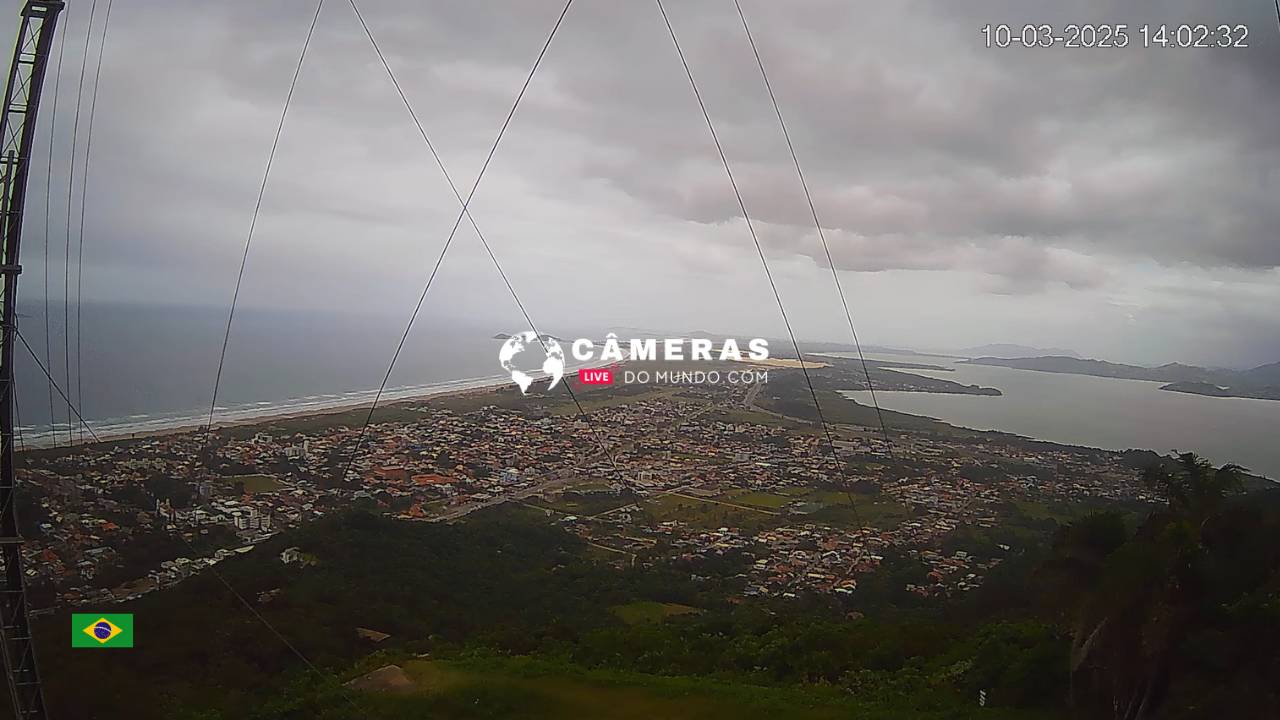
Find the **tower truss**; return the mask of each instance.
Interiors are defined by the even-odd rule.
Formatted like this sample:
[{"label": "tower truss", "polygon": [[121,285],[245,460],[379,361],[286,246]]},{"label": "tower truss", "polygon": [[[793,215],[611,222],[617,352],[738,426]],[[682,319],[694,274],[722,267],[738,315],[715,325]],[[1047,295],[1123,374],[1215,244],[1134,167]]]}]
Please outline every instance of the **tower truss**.
[{"label": "tower truss", "polygon": [[14,404],[17,281],[21,270],[19,253],[30,160],[42,87],[58,18],[65,3],[61,0],[26,0],[22,8],[18,36],[0,115],[0,284],[0,401],[0,647],[16,719],[37,720],[47,717],[27,607],[21,536],[17,522],[14,444],[15,437]]}]

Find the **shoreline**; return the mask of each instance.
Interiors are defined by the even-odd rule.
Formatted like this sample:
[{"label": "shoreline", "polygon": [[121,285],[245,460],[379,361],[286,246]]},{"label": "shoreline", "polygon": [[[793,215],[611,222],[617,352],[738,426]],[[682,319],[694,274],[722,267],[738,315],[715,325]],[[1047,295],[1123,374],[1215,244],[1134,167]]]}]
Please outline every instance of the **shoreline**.
[{"label": "shoreline", "polygon": [[[374,391],[359,391],[350,397],[330,396],[333,402],[313,401],[311,405],[290,407],[289,403],[308,399],[302,398],[277,404],[262,404],[258,407],[225,410],[230,416],[219,420],[215,413],[212,430],[222,430],[278,422],[304,420],[368,409],[373,401]],[[28,436],[18,454],[38,452],[72,450],[86,446],[148,439],[199,432],[206,425],[194,416],[186,416],[152,420],[153,426],[129,428],[129,423],[114,424],[97,431],[97,440],[89,439],[69,446],[48,444],[49,433],[34,441]],[[400,387],[385,392],[377,407],[386,408],[422,402],[443,397],[462,397],[492,393],[512,383],[507,377],[492,376],[446,381],[429,385]],[[960,430],[981,434],[996,434],[1023,442],[1041,443],[1083,450],[1120,453],[1151,448],[1106,446],[1079,442],[1056,440],[990,427],[975,427],[921,413],[898,411],[903,414],[929,420]],[[837,392],[847,401],[862,404],[856,394],[867,392],[863,390],[843,390]],[[1254,470],[1249,475],[1280,484],[1280,478],[1272,479],[1266,473]],[[920,394],[939,394],[925,390]]]},{"label": "shoreline", "polygon": [[[30,428],[19,428],[19,434],[25,437],[19,453],[60,449],[197,432],[206,427],[205,416],[188,413],[182,415],[121,418],[110,418],[77,424],[70,429],[63,425],[36,433]],[[376,390],[360,390],[337,395],[316,396],[288,399],[273,403],[251,403],[234,408],[216,408],[211,425],[214,430],[337,414],[368,408],[373,402]],[[499,375],[484,377],[447,380],[425,385],[405,386],[384,391],[377,407],[382,408],[447,396],[493,391],[510,383],[509,378]],[[760,364],[771,369],[785,370],[800,367],[794,360],[776,360],[777,365]],[[80,436],[86,425],[94,430],[97,439]],[[63,443],[73,432],[78,441],[70,445],[59,444],[59,437]],[[822,363],[809,362],[809,367],[824,367]],[[331,403],[312,399],[330,397]],[[566,368],[566,376],[579,368]],[[227,414],[219,420],[219,412]]]},{"label": "shoreline", "polygon": [[[242,409],[231,413],[253,413],[219,420],[216,412],[211,428],[215,430],[248,426],[271,422],[303,419],[337,414],[369,408],[373,401],[373,392],[369,390],[367,398],[339,400],[333,404],[289,408],[286,401],[278,405],[265,405],[258,411]],[[440,387],[401,388],[385,392],[377,407],[383,408],[448,396],[456,396],[492,392],[510,383],[509,379],[497,377],[447,381]],[[163,419],[151,421],[158,425],[131,430],[112,424],[105,430],[100,430],[91,422],[85,423],[97,432],[97,440],[90,439],[72,446],[77,447],[198,432],[207,426],[191,416],[174,417],[170,425]],[[26,439],[24,448],[19,453],[69,448],[47,444],[51,433],[42,433],[39,440]]]},{"label": "shoreline", "polygon": [[[228,416],[222,418],[215,412],[212,428],[216,430],[253,425],[276,421],[295,420],[366,409],[373,403],[376,390],[363,390],[337,395],[309,397],[331,397],[333,402],[314,401],[310,405],[289,406],[309,398],[288,399],[275,403],[258,403],[237,408],[217,408]],[[97,440],[90,438],[71,447],[150,438],[194,432],[206,427],[202,417],[188,414],[133,422],[104,420],[86,422],[97,433]],[[440,381],[432,384],[405,386],[384,390],[377,406],[383,408],[449,396],[464,396],[472,393],[491,392],[513,383],[508,377],[501,375]],[[25,446],[18,453],[67,448],[67,445],[50,445],[51,430],[36,434],[23,429]],[[64,441],[68,433],[66,426],[60,426],[56,432]],[[583,366],[566,367],[565,379]],[[535,379],[545,379],[546,374],[534,373]],[[81,431],[85,425],[76,425]]]}]

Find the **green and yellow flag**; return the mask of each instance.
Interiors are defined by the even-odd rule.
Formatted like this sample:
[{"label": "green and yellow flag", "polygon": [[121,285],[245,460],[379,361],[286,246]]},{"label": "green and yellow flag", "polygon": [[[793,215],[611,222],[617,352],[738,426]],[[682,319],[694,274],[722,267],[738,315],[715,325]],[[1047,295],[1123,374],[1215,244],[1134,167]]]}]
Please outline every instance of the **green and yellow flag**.
[{"label": "green and yellow flag", "polygon": [[74,613],[71,619],[71,646],[77,648],[132,648],[134,644],[134,619],[131,613],[102,614]]}]

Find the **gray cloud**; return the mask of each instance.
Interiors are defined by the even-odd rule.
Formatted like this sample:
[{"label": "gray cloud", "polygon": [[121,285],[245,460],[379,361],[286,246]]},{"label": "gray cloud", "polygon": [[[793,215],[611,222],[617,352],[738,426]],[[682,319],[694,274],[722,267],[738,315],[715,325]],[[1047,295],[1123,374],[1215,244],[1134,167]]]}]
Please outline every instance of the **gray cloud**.
[{"label": "gray cloud", "polygon": [[[1280,132],[1280,47],[1269,6],[1239,1],[1216,4],[1209,18],[1200,3],[897,2],[744,2],[814,195],[836,268],[849,273],[873,340],[926,343],[954,331],[956,345],[999,340],[1086,347],[1070,309],[1087,307],[1124,328],[1130,316],[1169,319],[1167,287],[1193,279],[1200,291],[1224,299],[1244,285],[1274,289],[1280,260]],[[572,8],[476,198],[475,215],[533,307],[561,322],[578,317],[588,297],[600,323],[685,323],[691,306],[707,313],[697,326],[775,323],[769,297],[736,303],[716,293],[762,280],[758,259],[657,10],[652,3],[582,2]],[[228,299],[270,138],[313,6],[309,3],[212,3],[189,1],[117,3],[103,76],[85,235],[86,296],[219,305]],[[349,307],[396,313],[415,297],[458,209],[344,1],[330,0],[324,10],[289,119],[246,278],[244,301],[268,306]],[[362,8],[458,185],[467,188],[560,6],[559,1],[438,3],[382,0]],[[827,261],[731,1],[709,0],[669,6],[768,255],[784,276],[788,302],[811,311],[811,336],[841,339],[841,314],[831,311]],[[1126,22],[1130,24],[1211,20],[1251,26],[1248,49],[990,49],[980,46],[984,23]],[[456,239],[436,303],[507,302],[490,266],[466,228]],[[51,254],[61,256],[72,95],[87,5],[75,3],[58,115]],[[1266,319],[1225,300],[1196,306],[1244,335],[1272,330]],[[44,198],[32,199],[27,266],[39,275]],[[1156,332],[1143,341],[1172,354],[1192,343]],[[1115,352],[1126,342],[1119,331],[1092,351]],[[868,294],[898,292],[903,309]],[[1252,359],[1265,351],[1246,342],[1237,346]]]},{"label": "gray cloud", "polygon": [[[818,3],[831,36],[847,29],[846,42],[816,52],[807,44],[810,14],[786,8],[758,6],[761,44],[814,186],[816,203],[827,227],[891,243],[912,235],[917,243],[951,244],[956,238],[985,239],[997,248],[1007,236],[1024,237],[1047,246],[1100,250],[1164,262],[1266,268],[1280,266],[1276,172],[1280,140],[1264,120],[1280,110],[1273,71],[1275,42],[1264,13],[1252,16],[1256,50],[1002,50],[979,47],[977,13],[958,17],[921,2],[875,10],[849,3]],[[696,67],[758,219],[803,229],[812,225],[805,206],[792,190],[796,182],[738,27],[731,22],[700,22],[682,7],[678,15]],[[698,222],[717,222],[738,215],[706,146],[700,154],[681,147],[661,164],[649,153],[620,154],[597,170],[655,209]],[[1130,17],[1161,18],[1151,3]],[[609,140],[613,124],[605,123],[600,136]],[[1007,10],[986,17],[1015,19]]]}]

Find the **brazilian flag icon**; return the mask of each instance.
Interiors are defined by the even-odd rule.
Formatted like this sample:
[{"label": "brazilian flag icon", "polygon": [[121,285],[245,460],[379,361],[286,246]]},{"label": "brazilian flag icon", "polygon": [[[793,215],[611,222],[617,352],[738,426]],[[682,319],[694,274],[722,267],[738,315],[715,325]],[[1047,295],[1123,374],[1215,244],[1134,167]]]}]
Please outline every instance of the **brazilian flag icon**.
[{"label": "brazilian flag icon", "polygon": [[134,644],[134,619],[131,613],[102,614],[74,613],[71,620],[71,646],[77,648],[132,648]]}]

